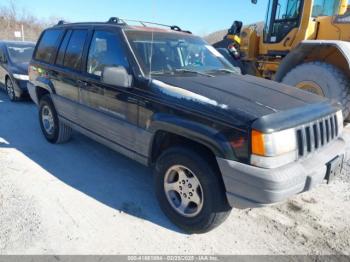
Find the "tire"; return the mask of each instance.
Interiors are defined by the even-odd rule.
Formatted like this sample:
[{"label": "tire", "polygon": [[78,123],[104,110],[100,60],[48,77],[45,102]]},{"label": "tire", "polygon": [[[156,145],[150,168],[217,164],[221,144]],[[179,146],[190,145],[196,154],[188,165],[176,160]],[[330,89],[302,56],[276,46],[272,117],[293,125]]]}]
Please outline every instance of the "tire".
[{"label": "tire", "polygon": [[13,81],[12,82],[11,78],[7,77],[6,79],[5,86],[5,90],[7,94],[7,95],[11,102],[14,102],[19,100],[19,96],[18,98],[15,93]]},{"label": "tire", "polygon": [[71,138],[72,130],[71,128],[60,121],[58,117],[57,112],[51,99],[49,95],[45,95],[40,99],[39,106],[39,120],[42,132],[47,140],[51,143],[56,144],[65,143]]},{"label": "tire", "polygon": [[328,98],[338,100],[341,104],[343,109],[343,113],[344,119],[349,119],[350,110],[350,106],[349,79],[343,72],[334,66],[330,64],[322,62],[311,62],[309,63],[301,64],[292,70],[283,78],[282,82],[289,85],[296,86],[301,83],[307,81],[314,82],[322,89],[322,93],[320,94]]},{"label": "tire", "polygon": [[[223,223],[231,212],[231,208],[228,204],[223,183],[218,173],[208,160],[197,153],[184,147],[174,147],[164,151],[157,160],[155,168],[154,181],[156,195],[162,210],[169,219],[176,225],[188,233],[204,233],[213,229]],[[167,194],[165,188],[166,181],[171,173],[170,171],[179,167],[188,169],[197,179],[199,183],[199,187],[189,185],[194,181],[193,177],[181,184],[185,180],[177,179],[176,181],[176,176],[180,176],[174,171],[176,184],[168,183],[176,186],[178,191],[170,191],[173,195]],[[181,198],[180,207],[182,203],[182,199],[179,193],[178,184],[182,186],[184,191],[180,192],[184,197],[186,190],[190,191],[187,196],[191,195],[191,190],[197,193],[197,196],[201,196],[201,205],[196,205],[192,202],[187,206],[187,210],[192,211],[182,215],[174,203],[176,199]]]}]

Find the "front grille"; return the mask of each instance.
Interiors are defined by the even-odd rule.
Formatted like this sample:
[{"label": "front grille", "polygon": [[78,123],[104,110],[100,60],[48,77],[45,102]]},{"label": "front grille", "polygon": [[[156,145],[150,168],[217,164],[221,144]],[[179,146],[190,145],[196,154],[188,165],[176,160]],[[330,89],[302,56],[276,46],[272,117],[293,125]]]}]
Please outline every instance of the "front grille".
[{"label": "front grille", "polygon": [[304,157],[313,152],[323,147],[335,139],[339,136],[338,124],[338,120],[335,114],[313,122],[309,124],[303,126],[297,129],[297,137],[299,156]]}]

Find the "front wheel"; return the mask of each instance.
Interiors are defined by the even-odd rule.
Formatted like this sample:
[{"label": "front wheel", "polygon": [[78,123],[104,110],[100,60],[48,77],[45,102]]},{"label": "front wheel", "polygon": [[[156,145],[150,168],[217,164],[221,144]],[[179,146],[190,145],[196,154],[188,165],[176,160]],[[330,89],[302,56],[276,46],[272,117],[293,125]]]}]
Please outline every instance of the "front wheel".
[{"label": "front wheel", "polygon": [[231,208],[228,204],[225,193],[225,189],[222,181],[212,165],[209,164],[210,161],[194,151],[181,147],[175,147],[167,150],[158,158],[155,170],[155,187],[158,200],[163,211],[173,223],[187,232],[192,233],[204,233],[209,231],[221,224],[230,214]]}]

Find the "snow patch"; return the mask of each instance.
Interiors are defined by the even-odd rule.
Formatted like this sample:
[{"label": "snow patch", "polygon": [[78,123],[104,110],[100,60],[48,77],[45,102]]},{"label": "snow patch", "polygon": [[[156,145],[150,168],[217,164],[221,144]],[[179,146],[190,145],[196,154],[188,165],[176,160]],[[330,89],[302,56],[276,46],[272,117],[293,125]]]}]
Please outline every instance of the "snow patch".
[{"label": "snow patch", "polygon": [[212,105],[223,109],[227,109],[229,107],[228,106],[224,104],[220,104],[216,101],[201,95],[192,92],[179,87],[174,86],[170,85],[167,84],[158,80],[152,80],[152,82],[156,85],[160,87],[159,89],[161,92],[170,96],[182,99],[190,100],[191,101],[195,101],[203,103]]}]

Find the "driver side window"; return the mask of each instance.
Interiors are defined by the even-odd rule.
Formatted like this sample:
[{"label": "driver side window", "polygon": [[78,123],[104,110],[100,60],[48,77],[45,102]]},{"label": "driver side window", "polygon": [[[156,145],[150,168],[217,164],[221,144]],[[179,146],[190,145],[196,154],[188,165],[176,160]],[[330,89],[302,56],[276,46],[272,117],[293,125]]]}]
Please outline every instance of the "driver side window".
[{"label": "driver side window", "polygon": [[88,53],[87,72],[90,74],[95,75],[101,77],[104,68],[108,66],[123,66],[128,69],[128,62],[117,33],[113,32],[103,31],[95,31],[90,47],[89,54]]}]

